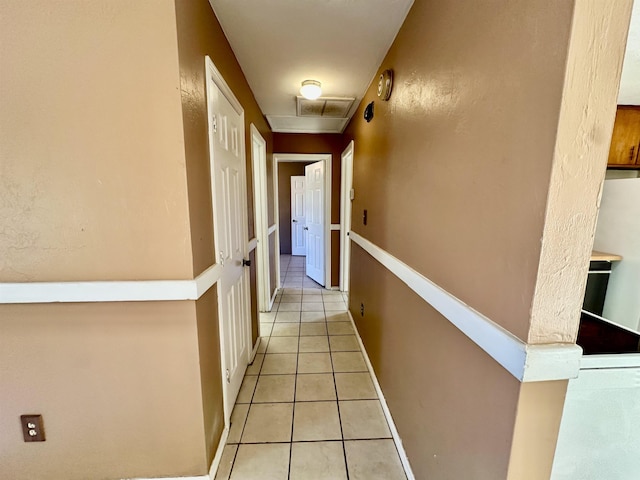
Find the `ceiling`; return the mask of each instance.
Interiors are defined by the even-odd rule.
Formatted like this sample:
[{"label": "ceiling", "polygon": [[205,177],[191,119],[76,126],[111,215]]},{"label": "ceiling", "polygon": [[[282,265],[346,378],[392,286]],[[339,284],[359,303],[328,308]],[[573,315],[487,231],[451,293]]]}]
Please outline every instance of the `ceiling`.
[{"label": "ceiling", "polygon": [[[414,0],[209,0],[218,18],[260,107],[275,132],[318,133],[342,133],[358,105],[400,28]],[[298,116],[296,100],[302,80],[313,79],[322,82],[323,97],[345,97],[355,99],[346,117]]]},{"label": "ceiling", "polygon": [[618,104],[623,105],[640,105],[640,0],[635,0],[633,7],[629,33],[623,66],[620,90],[618,100]]},{"label": "ceiling", "polygon": [[[260,107],[274,132],[315,133],[342,133],[358,105],[400,28],[414,0],[209,0],[219,20]],[[640,105],[640,0],[635,0],[618,101],[619,104]],[[354,101],[343,116],[299,115],[301,111],[315,110],[297,104],[301,81],[314,78],[322,83],[323,96]]]}]

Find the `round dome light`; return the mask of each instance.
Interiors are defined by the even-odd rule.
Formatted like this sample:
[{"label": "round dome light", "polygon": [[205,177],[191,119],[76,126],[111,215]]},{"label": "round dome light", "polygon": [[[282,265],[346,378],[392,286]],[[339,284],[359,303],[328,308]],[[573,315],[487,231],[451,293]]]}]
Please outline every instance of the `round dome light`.
[{"label": "round dome light", "polygon": [[314,100],[320,97],[322,92],[321,89],[321,82],[314,80],[304,80],[300,89],[300,94],[305,98],[310,100]]}]

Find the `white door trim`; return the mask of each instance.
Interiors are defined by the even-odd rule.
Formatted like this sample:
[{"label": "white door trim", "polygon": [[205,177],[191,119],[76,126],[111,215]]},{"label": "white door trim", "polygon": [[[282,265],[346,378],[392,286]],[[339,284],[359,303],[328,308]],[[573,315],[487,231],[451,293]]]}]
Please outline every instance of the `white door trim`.
[{"label": "white door trim", "polygon": [[269,238],[270,230],[267,223],[267,209],[268,203],[267,199],[266,142],[252,122],[250,126],[251,142],[251,151],[253,171],[254,226],[257,243],[256,253],[257,281],[257,294],[259,311],[266,312],[271,310],[271,294],[269,256]]},{"label": "white door trim", "polygon": [[[331,227],[331,204],[332,154],[298,154],[274,153],[273,157],[274,167],[274,192],[275,214],[275,224],[279,225],[278,183],[278,164],[281,162],[315,162],[324,161],[325,177],[325,233],[324,237],[325,259],[325,288],[331,288],[331,239],[330,235]],[[276,257],[277,281],[280,286],[280,273],[279,269],[280,261],[280,255],[279,248],[276,248]],[[276,238],[279,246],[279,228]]]},{"label": "white door trim", "polygon": [[349,290],[349,272],[350,254],[349,231],[351,227],[352,205],[351,193],[353,186],[353,167],[354,141],[352,140],[341,154],[341,189],[340,236],[340,280],[339,282],[340,290],[345,292]]},{"label": "white door trim", "polygon": [[290,224],[291,236],[291,255],[307,255],[306,237],[304,229],[306,226],[306,177],[302,175],[292,175],[290,178],[290,186],[291,190],[290,199],[290,216],[291,220]]},{"label": "white door trim", "polygon": [[510,332],[467,305],[462,301],[384,250],[352,231],[350,235],[351,240],[362,248],[403,282],[521,382],[550,381],[577,378],[582,357],[582,348],[574,344],[529,344],[521,340]]},{"label": "white door trim", "polygon": [[[205,82],[206,92],[207,115],[208,123],[211,116],[209,109],[212,88],[217,88],[223,95],[240,117],[238,146],[240,153],[240,158],[244,166],[245,172],[241,195],[243,205],[243,212],[247,212],[246,157],[245,145],[244,112],[242,106],[235,96],[233,92],[220,73],[209,56],[205,56],[205,64],[206,78]],[[225,428],[230,428],[231,410],[227,408],[228,392],[226,378],[225,349],[224,335],[220,333],[220,358]],[[245,313],[248,335],[247,344],[251,346],[251,330],[250,299],[246,298],[242,309]],[[244,237],[244,258],[248,258],[249,244],[246,219],[241,222]],[[218,297],[218,311],[219,319],[223,319],[223,313],[221,307],[220,282],[216,282]],[[211,156],[214,150],[212,126],[208,124],[209,150]],[[248,270],[244,268],[243,279],[245,291],[249,292],[250,284]],[[214,219],[214,244],[219,245],[218,237]],[[212,198],[212,207],[215,197],[214,184],[212,180],[211,186]],[[250,362],[251,348],[248,348],[246,364]],[[213,161],[212,156],[209,163]]]}]

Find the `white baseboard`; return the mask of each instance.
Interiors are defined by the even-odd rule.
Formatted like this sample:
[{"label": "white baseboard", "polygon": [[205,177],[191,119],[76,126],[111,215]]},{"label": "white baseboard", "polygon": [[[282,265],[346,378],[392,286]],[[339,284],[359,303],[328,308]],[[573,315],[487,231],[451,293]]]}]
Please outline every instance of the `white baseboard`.
[{"label": "white baseboard", "polygon": [[374,387],[378,396],[393,439],[408,480],[415,480],[408,458],[403,446],[402,441],[397,430],[391,414],[378,381],[374,370],[369,358],[350,311],[346,311],[352,324],[366,364],[373,381]]},{"label": "white baseboard", "polygon": [[229,432],[229,426],[225,426],[223,431],[210,468],[208,477],[203,477],[209,480],[214,480],[221,461],[222,455],[225,447]]},{"label": "white baseboard", "polygon": [[271,311],[275,302],[275,299],[277,295],[280,288],[275,288],[273,293],[269,302],[269,312]]},{"label": "white baseboard", "polygon": [[201,476],[179,477],[147,477],[141,478],[141,477],[122,479],[120,480],[211,480],[214,478],[209,475],[205,475]]},{"label": "white baseboard", "polygon": [[258,337],[251,354],[249,361],[250,364],[253,363],[261,342],[261,338],[259,334]]}]

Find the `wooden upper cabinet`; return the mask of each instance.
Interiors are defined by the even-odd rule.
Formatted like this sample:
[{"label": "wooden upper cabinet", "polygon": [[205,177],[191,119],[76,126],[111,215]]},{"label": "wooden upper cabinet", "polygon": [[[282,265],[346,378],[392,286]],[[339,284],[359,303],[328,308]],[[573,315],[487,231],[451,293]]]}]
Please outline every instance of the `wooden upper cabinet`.
[{"label": "wooden upper cabinet", "polygon": [[608,161],[608,167],[615,167],[640,168],[640,160],[639,156],[640,144],[640,106],[618,106],[612,138]]}]

